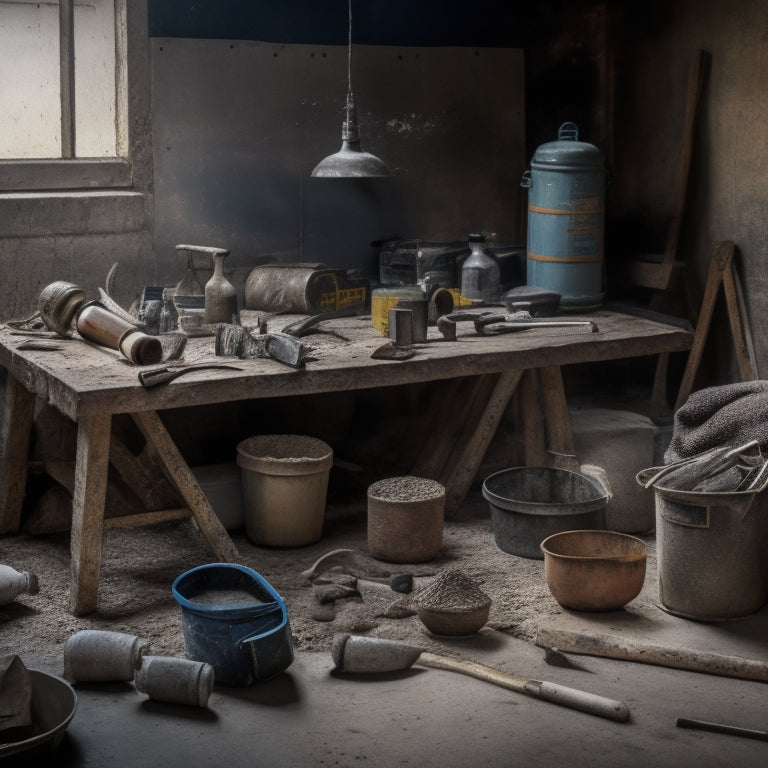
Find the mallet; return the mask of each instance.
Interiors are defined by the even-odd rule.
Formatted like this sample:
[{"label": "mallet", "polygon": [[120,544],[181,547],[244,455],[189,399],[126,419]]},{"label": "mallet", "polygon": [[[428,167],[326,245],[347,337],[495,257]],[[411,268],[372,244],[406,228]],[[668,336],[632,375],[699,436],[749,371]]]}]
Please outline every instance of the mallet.
[{"label": "mallet", "polygon": [[626,722],[630,715],[628,706],[623,702],[553,683],[511,675],[473,661],[457,659],[427,652],[423,648],[394,640],[349,635],[345,633],[335,636],[332,647],[332,656],[337,670],[350,673],[381,673],[405,670],[417,663],[422,666],[458,672],[539,699],[619,722]]}]

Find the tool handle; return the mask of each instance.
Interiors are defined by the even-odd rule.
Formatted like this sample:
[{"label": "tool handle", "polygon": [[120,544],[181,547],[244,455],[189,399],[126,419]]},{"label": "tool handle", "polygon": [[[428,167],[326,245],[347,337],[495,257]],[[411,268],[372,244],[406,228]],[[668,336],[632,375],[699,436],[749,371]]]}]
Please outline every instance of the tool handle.
[{"label": "tool handle", "polygon": [[590,714],[619,722],[626,722],[631,715],[628,706],[623,702],[558,684],[544,681],[529,680],[525,686],[528,693],[537,698],[553,703]]},{"label": "tool handle", "polygon": [[749,729],[737,726],[714,723],[681,717],[676,718],[677,727],[684,728],[702,730],[768,741],[768,732]]},{"label": "tool handle", "polygon": [[505,688],[553,703],[619,722],[625,722],[629,719],[630,713],[626,703],[552,683],[511,675],[479,663],[468,660],[452,658],[425,652],[418,659],[418,663],[425,666],[458,672]]},{"label": "tool handle", "polygon": [[230,250],[216,247],[192,245],[188,244],[179,244],[175,246],[177,251],[181,251],[206,254],[213,257],[220,254],[229,255]]}]

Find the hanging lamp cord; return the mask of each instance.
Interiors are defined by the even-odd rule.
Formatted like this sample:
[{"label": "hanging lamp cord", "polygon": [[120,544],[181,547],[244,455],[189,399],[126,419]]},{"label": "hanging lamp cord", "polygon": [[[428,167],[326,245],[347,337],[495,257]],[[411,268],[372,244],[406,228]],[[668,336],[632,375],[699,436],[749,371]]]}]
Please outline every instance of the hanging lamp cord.
[{"label": "hanging lamp cord", "polygon": [[348,0],[348,92],[352,92],[351,73],[351,64],[352,42],[352,0]]}]

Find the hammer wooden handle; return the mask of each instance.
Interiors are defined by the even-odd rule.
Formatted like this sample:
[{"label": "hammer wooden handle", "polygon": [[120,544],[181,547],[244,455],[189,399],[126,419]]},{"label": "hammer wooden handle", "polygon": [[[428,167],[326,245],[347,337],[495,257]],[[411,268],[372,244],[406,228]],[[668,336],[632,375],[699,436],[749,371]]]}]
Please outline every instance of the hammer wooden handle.
[{"label": "hammer wooden handle", "polygon": [[424,666],[457,672],[521,693],[569,708],[619,722],[626,722],[631,715],[626,703],[554,683],[511,675],[479,663],[467,660],[461,660],[425,652],[419,656],[417,663]]}]

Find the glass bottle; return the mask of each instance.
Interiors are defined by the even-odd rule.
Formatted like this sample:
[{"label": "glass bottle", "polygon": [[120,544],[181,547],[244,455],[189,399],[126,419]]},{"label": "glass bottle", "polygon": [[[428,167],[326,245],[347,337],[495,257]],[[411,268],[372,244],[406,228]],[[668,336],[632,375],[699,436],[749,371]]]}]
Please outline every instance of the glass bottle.
[{"label": "glass bottle", "polygon": [[17,571],[11,566],[0,564],[0,605],[5,605],[11,602],[19,595],[23,593],[36,594],[39,592],[37,575],[25,571],[21,572]]},{"label": "glass bottle", "polygon": [[212,276],[204,287],[205,299],[204,324],[220,323],[233,324],[237,317],[237,297],[235,288],[224,275],[224,260],[230,252],[225,250],[216,250],[213,254],[214,267]]},{"label": "glass bottle", "polygon": [[471,252],[462,266],[461,279],[461,295],[473,303],[484,304],[498,303],[501,297],[500,278],[500,269],[495,259],[485,251],[486,236],[479,234],[470,234],[468,240]]}]

